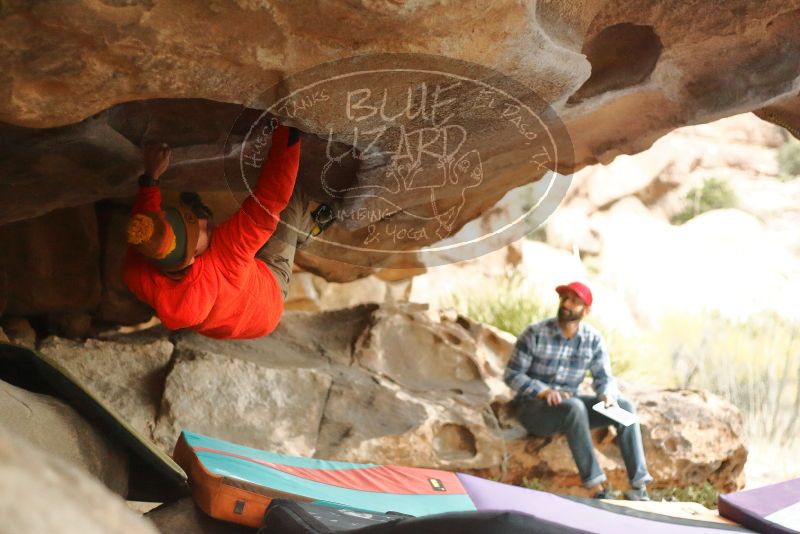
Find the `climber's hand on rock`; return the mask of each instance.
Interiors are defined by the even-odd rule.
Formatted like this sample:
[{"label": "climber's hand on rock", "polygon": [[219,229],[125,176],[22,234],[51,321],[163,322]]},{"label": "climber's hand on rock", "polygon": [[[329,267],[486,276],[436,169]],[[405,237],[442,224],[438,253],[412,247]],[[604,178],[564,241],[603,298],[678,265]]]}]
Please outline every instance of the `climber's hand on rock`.
[{"label": "climber's hand on rock", "polygon": [[169,165],[170,156],[171,152],[169,146],[165,143],[157,143],[152,144],[147,144],[144,148],[142,156],[146,174],[157,180],[165,172]]}]

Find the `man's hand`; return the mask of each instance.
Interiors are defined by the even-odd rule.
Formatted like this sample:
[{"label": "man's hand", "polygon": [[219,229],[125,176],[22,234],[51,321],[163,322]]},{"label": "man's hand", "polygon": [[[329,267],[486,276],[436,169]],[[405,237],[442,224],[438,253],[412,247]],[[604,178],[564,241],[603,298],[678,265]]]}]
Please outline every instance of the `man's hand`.
[{"label": "man's hand", "polygon": [[171,153],[169,146],[163,142],[159,144],[149,144],[145,146],[142,154],[145,171],[145,173],[157,181],[168,167]]},{"label": "man's hand", "polygon": [[597,398],[604,402],[604,407],[607,408],[614,406],[616,404],[616,400],[613,396],[605,395],[601,395]]},{"label": "man's hand", "polygon": [[552,407],[557,405],[564,401],[572,396],[570,392],[559,391],[548,388],[540,392],[537,396],[538,398],[546,400],[547,404]]}]

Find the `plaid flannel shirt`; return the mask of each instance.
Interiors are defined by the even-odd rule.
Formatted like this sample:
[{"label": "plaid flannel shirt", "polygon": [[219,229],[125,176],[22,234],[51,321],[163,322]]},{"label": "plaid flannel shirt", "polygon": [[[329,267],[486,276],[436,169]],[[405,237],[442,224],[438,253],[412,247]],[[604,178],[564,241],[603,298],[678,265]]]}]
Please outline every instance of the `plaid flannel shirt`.
[{"label": "plaid flannel shirt", "polygon": [[549,388],[576,394],[579,386],[589,370],[593,379],[592,387],[597,394],[618,397],[616,382],[612,374],[609,355],[600,333],[594,328],[584,323],[580,324],[577,332],[570,340],[564,337],[558,325],[557,319],[551,318],[528,326],[517,340],[504,375],[505,382],[520,396],[536,396],[543,390]]}]

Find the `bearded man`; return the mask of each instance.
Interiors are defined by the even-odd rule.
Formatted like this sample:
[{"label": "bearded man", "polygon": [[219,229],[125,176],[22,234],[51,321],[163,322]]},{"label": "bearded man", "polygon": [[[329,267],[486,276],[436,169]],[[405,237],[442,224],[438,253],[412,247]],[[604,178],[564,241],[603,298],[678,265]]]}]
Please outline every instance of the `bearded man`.
[{"label": "bearded man", "polygon": [[[516,392],[517,417],[529,434],[540,437],[548,437],[558,433],[565,434],[583,485],[591,491],[595,498],[608,499],[614,495],[597,460],[592,441],[591,428],[616,425],[618,444],[628,473],[630,489],[624,493],[628,500],[649,500],[645,485],[654,480],[647,470],[640,429],[638,422],[625,426],[593,410],[592,406],[602,401],[607,408],[616,405],[632,413],[636,410],[630,401],[620,396],[611,369],[609,355],[601,335],[596,329],[582,321],[591,311],[592,293],[585,284],[575,282],[556,287],[560,300],[557,316],[528,326],[518,338],[504,375],[505,382]],[[592,374],[595,395],[578,395],[578,388],[588,371]]]}]

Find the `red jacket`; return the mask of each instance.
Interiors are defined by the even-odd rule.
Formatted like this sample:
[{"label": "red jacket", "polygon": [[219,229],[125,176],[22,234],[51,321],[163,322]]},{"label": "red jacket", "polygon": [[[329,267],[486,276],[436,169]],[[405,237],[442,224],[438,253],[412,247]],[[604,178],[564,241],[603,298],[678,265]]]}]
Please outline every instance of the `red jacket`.
[{"label": "red jacket", "polygon": [[[164,325],[170,329],[191,328],[204,335],[215,338],[256,338],[272,332],[277,325],[283,311],[282,294],[275,277],[266,264],[254,257],[276,229],[279,215],[288,202],[293,190],[299,165],[300,141],[287,148],[288,128],[280,126],[275,131],[268,159],[263,166],[254,192],[234,215],[214,229],[208,249],[196,258],[183,279],[175,280],[164,275],[144,257],[129,247],[123,269],[123,279],[132,292],[141,300],[151,305]],[[133,213],[161,210],[161,193],[157,185],[139,188]]]}]

